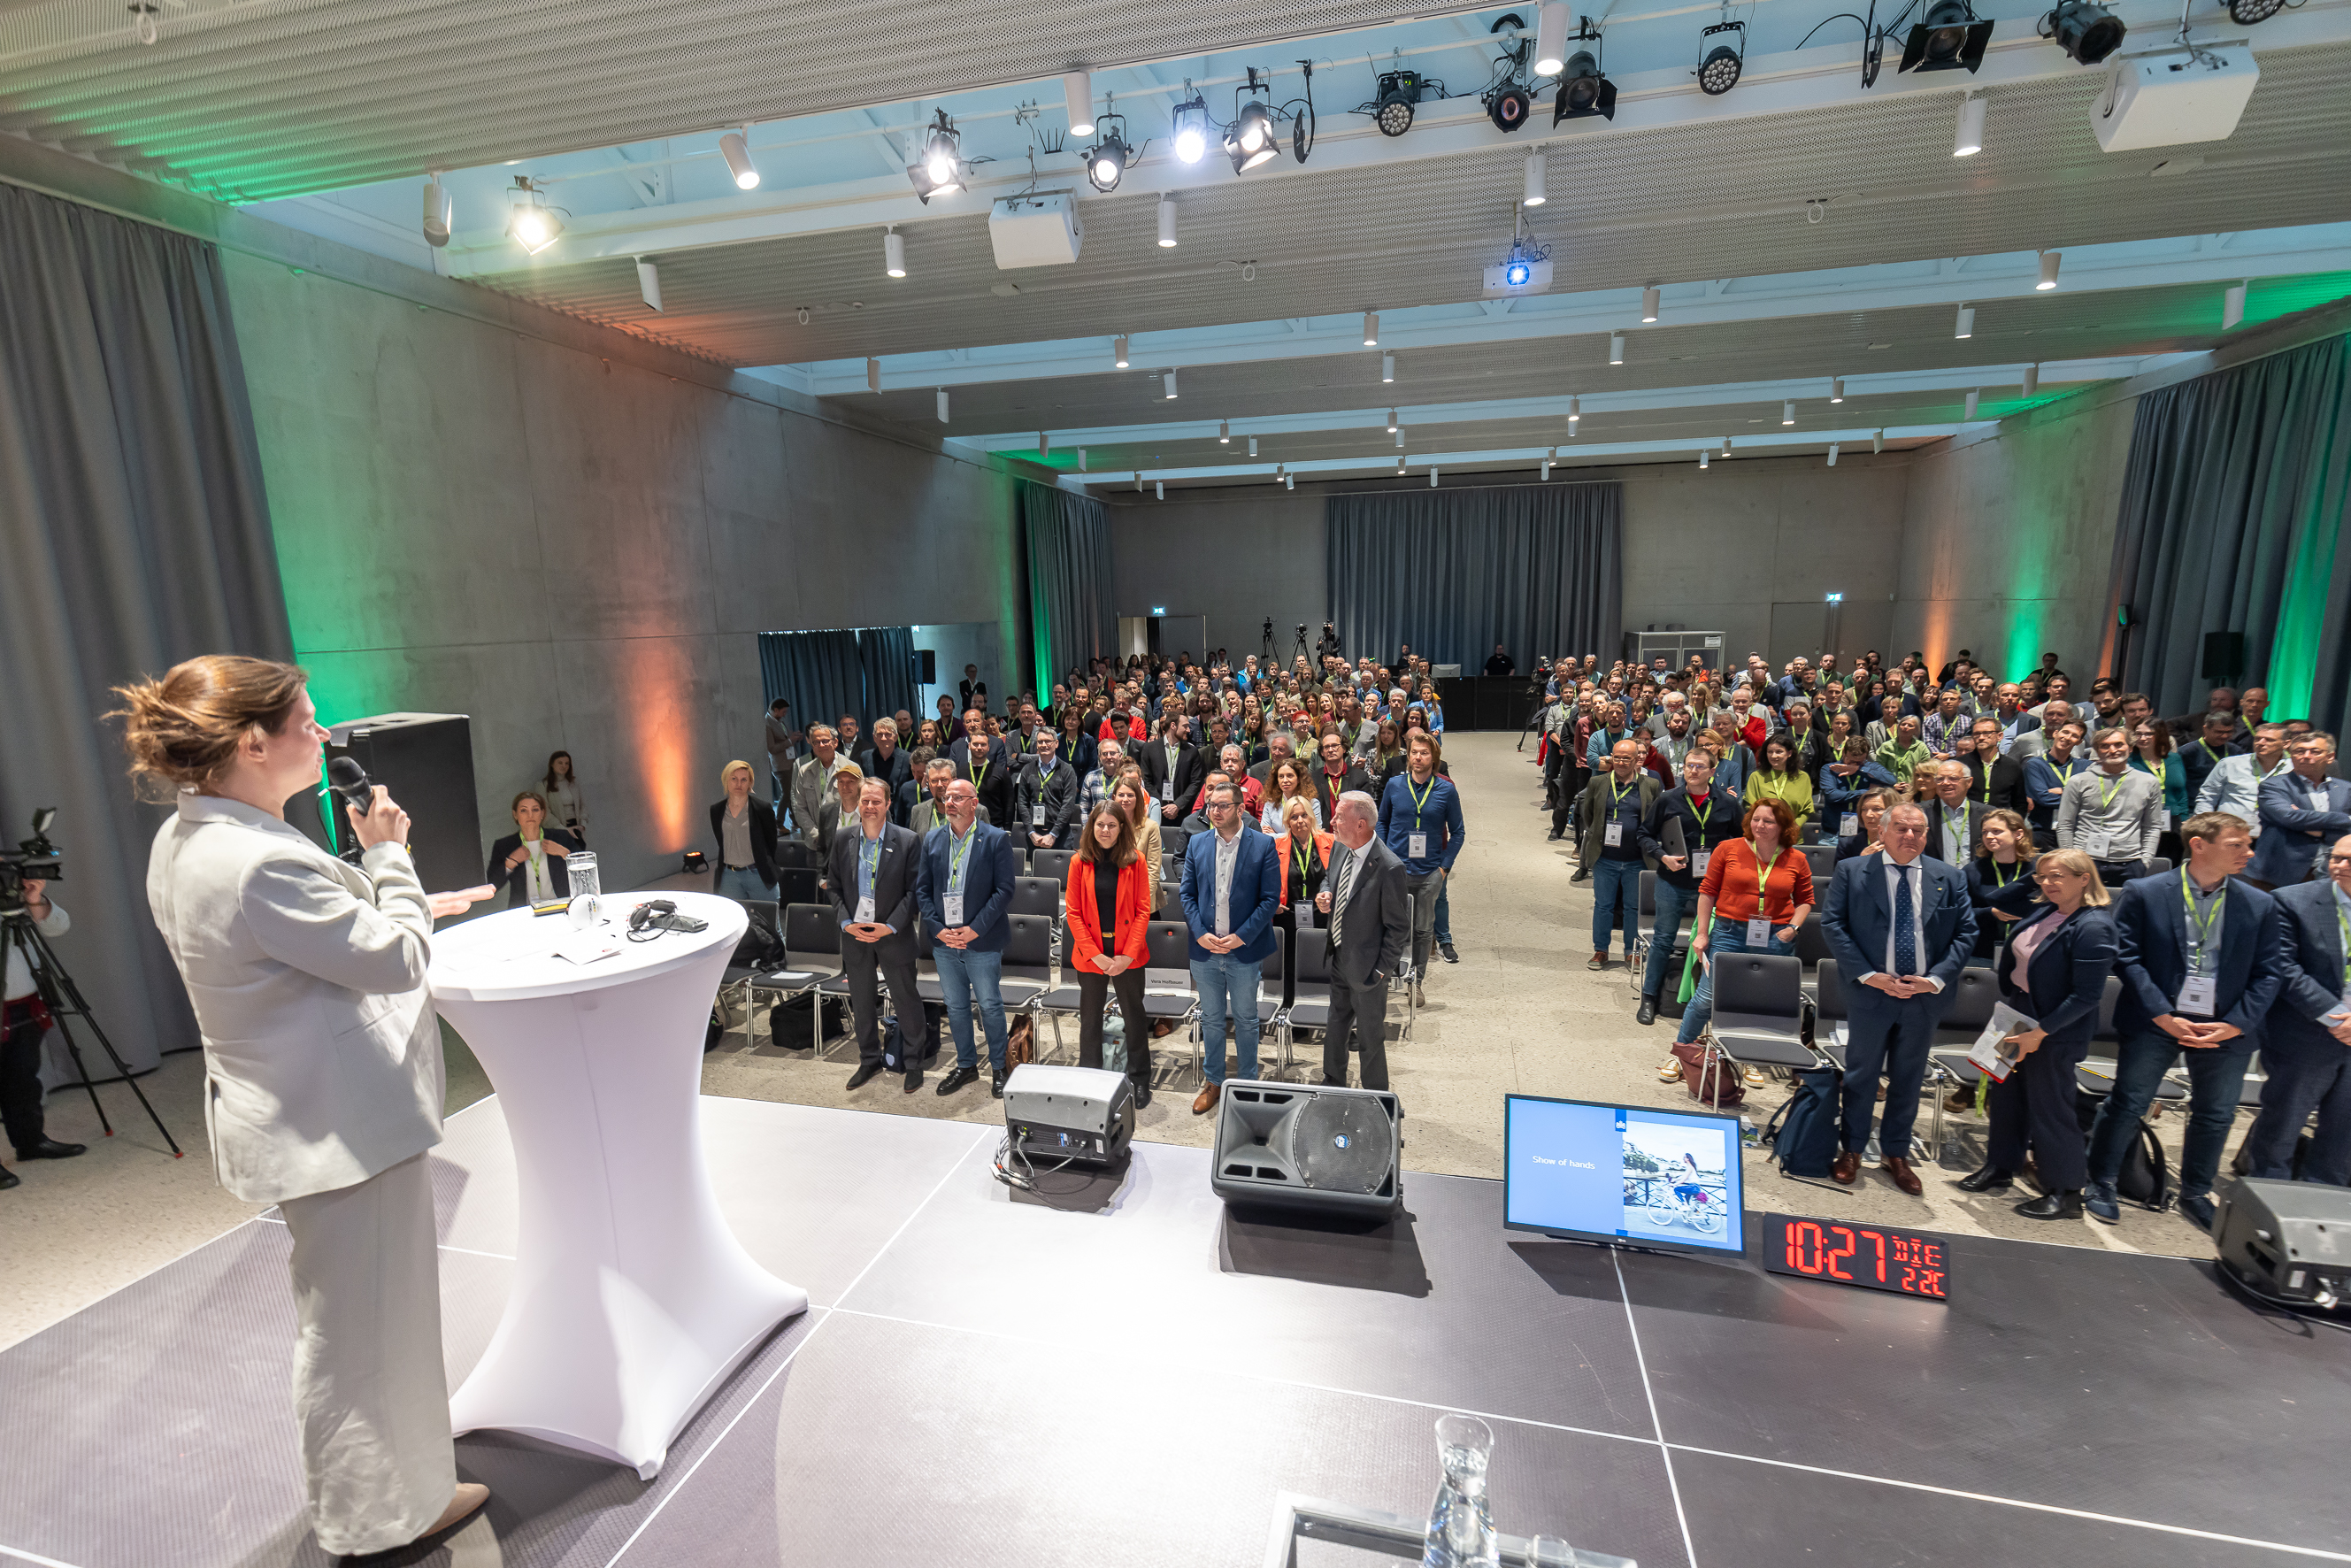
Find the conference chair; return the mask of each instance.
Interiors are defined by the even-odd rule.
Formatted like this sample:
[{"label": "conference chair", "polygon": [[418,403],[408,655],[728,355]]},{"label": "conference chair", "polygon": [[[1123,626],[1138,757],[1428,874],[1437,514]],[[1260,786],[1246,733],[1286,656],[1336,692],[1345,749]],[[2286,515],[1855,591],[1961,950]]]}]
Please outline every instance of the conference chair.
[{"label": "conference chair", "polygon": [[1161,840],[1163,853],[1172,853],[1180,861],[1186,850],[1191,834],[1190,831],[1180,826],[1162,824]]},{"label": "conference chair", "polygon": [[1849,1013],[1841,972],[1832,959],[1817,963],[1812,990],[1812,1006],[1808,1039],[1815,1050],[1840,1067],[1844,1065],[1845,1043],[1843,1031],[1848,1024]]},{"label": "conference chair", "polygon": [[[760,973],[755,966],[730,963],[723,973],[718,996],[722,1020],[734,1005],[742,1008],[744,1040],[747,1047],[754,1036],[754,997],[750,983]],[[761,925],[780,937],[780,912],[778,904],[770,901],[745,900],[747,917],[754,925]]]},{"label": "conference chair", "polygon": [[1159,874],[1163,882],[1180,882],[1184,861],[1183,852],[1165,849],[1163,838],[1163,849]]},{"label": "conference chair", "polygon": [[1816,914],[1798,927],[1793,955],[1809,970],[1812,967],[1825,964],[1834,967],[1834,957],[1826,938],[1823,925]]},{"label": "conference chair", "polygon": [[[1051,1021],[1054,1034],[1052,1056],[1058,1058],[1065,1048],[1061,1024],[1063,1017],[1075,1017],[1081,1012],[1081,990],[1076,977],[1077,972],[1064,961],[1060,969],[1061,982],[1039,996],[1032,1005],[1032,1010]],[[1070,952],[1066,919],[1055,923],[1053,937],[1057,953],[1065,956]],[[1106,998],[1106,1006],[1115,1009],[1116,1001],[1114,993]],[[1048,1060],[1044,1052],[1040,1051],[1039,1061]]]},{"label": "conference chair", "polygon": [[1061,921],[1064,915],[1064,894],[1062,883],[1050,875],[1031,875],[1016,877],[1013,895],[1008,906],[1008,913],[1040,916],[1048,923],[1050,954],[1057,961],[1067,950],[1062,939]]},{"label": "conference chair", "polygon": [[1181,910],[1180,889],[1180,880],[1161,880],[1157,884],[1159,894],[1157,911],[1162,915]]},{"label": "conference chair", "polygon": [[778,866],[778,904],[786,905],[799,904],[818,904],[821,902],[819,873],[814,868],[806,866]]},{"label": "conference chair", "polygon": [[1816,894],[1819,901],[1824,902],[1826,883],[1834,876],[1836,864],[1836,846],[1834,841],[1825,843],[1807,843],[1799,845],[1808,862],[1811,875],[1816,883]]},{"label": "conference chair", "polygon": [[1267,1035],[1279,1032],[1280,1040],[1282,1070],[1287,1071],[1294,1066],[1290,1038],[1284,1024],[1284,1018],[1294,931],[1277,926],[1272,930],[1276,939],[1274,950],[1260,962],[1261,976],[1258,996],[1258,1013],[1260,1034],[1260,1075],[1264,1077],[1263,1055]]},{"label": "conference chair", "polygon": [[1801,990],[1802,965],[1792,956],[1740,952],[1710,956],[1715,1014],[1707,1030],[1707,1053],[1701,1068],[1701,1090],[1711,1088],[1707,1075],[1719,1072],[1725,1061],[1736,1068],[1775,1066],[1794,1068],[1818,1066],[1822,1057],[1802,1040],[1803,1001]]},{"label": "conference chair", "polygon": [[841,984],[845,995],[845,982],[841,981],[840,930],[831,904],[810,903],[787,904],[783,911],[784,970],[768,976],[758,988],[770,993],[778,1006],[806,993],[811,998],[813,1042],[820,1052],[822,1049],[822,987],[828,979]]},{"label": "conference chair", "polygon": [[814,851],[804,841],[797,838],[779,839],[776,847],[775,860],[779,869],[818,869]]},{"label": "conference chair", "polygon": [[1016,912],[1008,915],[1011,934],[1002,953],[1000,993],[1007,1013],[1028,1010],[1052,987],[1050,916]]},{"label": "conference chair", "polygon": [[1191,977],[1189,955],[1190,935],[1187,924],[1180,920],[1154,920],[1147,929],[1148,957],[1145,967],[1144,1011],[1153,1023],[1165,1020],[1178,1028],[1184,1028],[1196,1014],[1197,999]]},{"label": "conference chair", "polygon": [[1030,877],[1035,878],[1049,878],[1066,888],[1069,864],[1075,859],[1075,852],[1061,850],[1033,850],[1030,854]]},{"label": "conference chair", "polygon": [[1290,967],[1291,978],[1290,996],[1283,1019],[1285,1030],[1292,1033],[1301,1028],[1322,1033],[1329,1025],[1331,977],[1328,964],[1328,931],[1311,928],[1295,933]]}]

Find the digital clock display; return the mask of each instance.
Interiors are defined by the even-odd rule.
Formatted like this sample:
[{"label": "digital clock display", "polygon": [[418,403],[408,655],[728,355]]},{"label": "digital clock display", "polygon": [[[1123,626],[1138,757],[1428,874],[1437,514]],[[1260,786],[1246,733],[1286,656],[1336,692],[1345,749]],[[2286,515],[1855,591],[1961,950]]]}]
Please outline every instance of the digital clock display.
[{"label": "digital clock display", "polygon": [[1763,1215],[1762,1258],[1767,1271],[1941,1301],[1948,1300],[1950,1281],[1948,1246],[1938,1238],[1903,1230],[1775,1214]]}]

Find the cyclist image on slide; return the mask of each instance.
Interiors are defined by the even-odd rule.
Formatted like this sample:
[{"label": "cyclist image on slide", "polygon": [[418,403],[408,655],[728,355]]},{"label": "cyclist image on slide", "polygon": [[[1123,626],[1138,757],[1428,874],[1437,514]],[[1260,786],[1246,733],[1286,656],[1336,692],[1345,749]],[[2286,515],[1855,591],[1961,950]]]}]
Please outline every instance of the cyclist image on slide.
[{"label": "cyclist image on slide", "polygon": [[1686,1201],[1696,1202],[1702,1200],[1704,1194],[1694,1155],[1686,1151],[1682,1156],[1682,1169],[1676,1173],[1677,1178],[1673,1189],[1676,1197]]},{"label": "cyclist image on slide", "polygon": [[[1627,1209],[1636,1201],[1630,1195],[1637,1186],[1649,1224],[1662,1230],[1681,1226],[1708,1236],[1722,1231],[1728,1210],[1723,1171],[1702,1165],[1687,1132],[1654,1127],[1625,1130],[1624,1171],[1627,1186]],[[1668,1146],[1656,1146],[1670,1139]]]}]

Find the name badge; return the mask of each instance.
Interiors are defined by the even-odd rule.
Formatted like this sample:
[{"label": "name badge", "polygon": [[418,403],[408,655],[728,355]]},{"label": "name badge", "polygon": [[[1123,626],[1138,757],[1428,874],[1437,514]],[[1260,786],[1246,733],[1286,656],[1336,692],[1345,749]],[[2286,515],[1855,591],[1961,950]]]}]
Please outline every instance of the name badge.
[{"label": "name badge", "polygon": [[1164,803],[1173,803],[1173,787],[1172,779],[1164,779],[1161,787],[1160,797]]},{"label": "name badge", "polygon": [[1710,851],[1698,849],[1690,856],[1690,870],[1692,875],[1701,878],[1706,874],[1710,857]]},{"label": "name badge", "polygon": [[1407,858],[1416,861],[1427,859],[1427,835],[1424,833],[1407,833]]},{"label": "name badge", "polygon": [[2178,1001],[2179,1010],[2184,1014],[2208,1018],[2213,1016],[2217,1004],[2217,983],[2214,977],[2208,976],[2189,976],[2184,982]]},{"label": "name badge", "polygon": [[1311,917],[1314,911],[1312,898],[1302,894],[1294,901],[1294,913],[1298,918],[1304,919]]},{"label": "name badge", "polygon": [[1621,821],[1612,821],[1604,825],[1604,844],[1609,847],[1621,847],[1623,843],[1623,834],[1624,825]]},{"label": "name badge", "polygon": [[1771,923],[1768,917],[1757,917],[1747,922],[1746,941],[1750,949],[1768,948],[1771,942]]},{"label": "name badge", "polygon": [[1032,827],[1040,828],[1044,826],[1046,818],[1046,810],[1040,804],[1032,808],[1031,818]]},{"label": "name badge", "polygon": [[964,921],[964,895],[960,894],[947,894],[943,896],[944,910],[946,925],[950,928],[960,926]]},{"label": "name badge", "polygon": [[2109,841],[2104,834],[2086,834],[2082,837],[2080,847],[2093,861],[2104,861],[2108,859]]},{"label": "name badge", "polygon": [[876,917],[875,902],[872,895],[860,897],[856,905],[855,922],[862,925],[873,923]]},{"label": "name badge", "polygon": [[1846,837],[1857,836],[1861,831],[1861,819],[1859,813],[1847,811],[1842,814],[1840,821],[1840,836]]}]

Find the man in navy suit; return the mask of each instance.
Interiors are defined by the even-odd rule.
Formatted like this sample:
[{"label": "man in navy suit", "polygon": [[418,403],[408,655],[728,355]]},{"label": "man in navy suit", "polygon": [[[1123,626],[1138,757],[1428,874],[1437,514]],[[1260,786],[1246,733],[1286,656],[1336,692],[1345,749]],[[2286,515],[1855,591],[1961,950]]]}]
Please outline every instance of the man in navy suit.
[{"label": "man in navy suit", "polygon": [[[877,981],[885,980],[910,1043],[920,1005],[916,982],[915,895],[920,844],[914,832],[889,821],[892,790],[883,779],[869,776],[862,782],[856,830],[840,831],[834,841],[827,882],[842,936],[842,967],[849,983],[861,1063],[846,1085],[853,1091],[881,1073],[883,1066]],[[904,1067],[904,1092],[914,1092],[923,1082],[922,1053],[914,1048]]]},{"label": "man in navy suit", "polygon": [[2179,1208],[2208,1229],[2214,1212],[2210,1192],[2241,1096],[2246,1067],[2280,988],[2283,929],[2274,899],[2239,876],[2253,853],[2249,825],[2227,812],[2192,816],[2181,826],[2189,862],[2179,870],[2133,879],[2121,889],[2111,910],[2117,931],[2116,973],[2123,987],[2114,1019],[2120,1040],[2114,1086],[2091,1129],[2085,1207],[2097,1218],[2113,1225],[2121,1218],[2115,1185],[2130,1142],[2165,1075],[2184,1053],[2191,1090],[2181,1165]]},{"label": "man in navy suit", "polygon": [[1274,951],[1277,939],[1271,925],[1279,906],[1280,868],[1270,836],[1243,828],[1237,785],[1218,780],[1203,790],[1211,831],[1194,834],[1186,846],[1180,887],[1181,901],[1191,933],[1190,969],[1200,1001],[1206,1083],[1193,1105],[1194,1114],[1206,1114],[1218,1103],[1224,1081],[1228,1019],[1238,1042],[1241,1077],[1256,1079],[1259,1036],[1258,997],[1261,961]]},{"label": "man in navy suit", "polygon": [[1848,1040],[1843,1089],[1843,1144],[1830,1173],[1842,1185],[1856,1180],[1881,1074],[1890,1080],[1879,1124],[1881,1166],[1902,1192],[1918,1197],[1923,1185],[1909,1163],[1911,1136],[1934,1031],[1949,1004],[1949,992],[1973,949],[1976,923],[1962,870],[1922,856],[1928,832],[1926,812],[1907,801],[1890,808],[1881,827],[1882,852],[1843,861],[1833,879],[1823,926],[1848,997]]},{"label": "man in navy suit", "polygon": [[2262,781],[2258,796],[2262,831],[2250,878],[2265,888],[2277,888],[2308,881],[2323,847],[2351,830],[2351,783],[2326,776],[2336,753],[2333,737],[2314,731],[2295,740],[2289,748],[2292,769]]},{"label": "man in navy suit", "polygon": [[2329,879],[2280,889],[2274,895],[2283,928],[2279,996],[2268,1018],[2262,1051],[2266,1078],[2260,1112],[2247,1141],[2253,1177],[2289,1179],[2294,1146],[2314,1109],[2318,1119],[2299,1179],[2351,1186],[2351,1006],[2346,1006],[2346,936],[2351,936],[2351,835],[2335,840],[2325,861]]},{"label": "man in navy suit", "polygon": [[978,792],[968,777],[957,777],[946,788],[947,825],[932,830],[923,846],[915,890],[920,913],[934,931],[934,955],[956,1052],[956,1065],[942,1080],[936,1092],[946,1096],[977,1080],[973,1016],[976,1005],[987,1033],[994,1096],[1001,1099],[1006,1071],[1007,1027],[1000,993],[1001,956],[1009,936],[1008,909],[1018,869],[1010,839],[1003,830],[978,821]]}]

